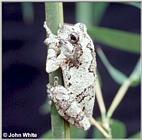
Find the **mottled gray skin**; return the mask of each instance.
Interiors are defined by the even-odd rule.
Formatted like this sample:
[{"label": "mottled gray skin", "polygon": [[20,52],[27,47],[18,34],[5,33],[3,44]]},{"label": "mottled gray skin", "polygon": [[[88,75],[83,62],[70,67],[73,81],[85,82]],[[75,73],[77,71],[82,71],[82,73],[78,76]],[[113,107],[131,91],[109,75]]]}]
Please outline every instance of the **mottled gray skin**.
[{"label": "mottled gray skin", "polygon": [[96,59],[93,42],[87,33],[87,29],[85,25],[80,23],[73,25],[68,25],[66,24],[60,27],[58,31],[57,36],[52,34],[52,33],[45,23],[44,26],[46,30],[48,36],[45,41],[45,43],[48,47],[48,52],[47,57],[46,68],[47,74],[56,70],[60,67],[62,69],[64,84],[65,86],[59,85],[52,87],[49,84],[48,89],[49,97],[55,104],[59,114],[66,120],[73,125],[77,127],[85,130],[89,129],[91,125],[89,120],[92,118],[92,114],[94,105],[95,95],[95,91],[96,69]]}]

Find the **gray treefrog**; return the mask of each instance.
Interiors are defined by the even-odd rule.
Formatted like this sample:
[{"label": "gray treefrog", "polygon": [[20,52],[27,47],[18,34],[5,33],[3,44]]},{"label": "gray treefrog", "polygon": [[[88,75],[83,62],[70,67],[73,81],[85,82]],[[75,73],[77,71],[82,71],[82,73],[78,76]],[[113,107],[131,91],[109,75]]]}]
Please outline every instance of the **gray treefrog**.
[{"label": "gray treefrog", "polygon": [[89,35],[88,36],[86,25],[81,23],[78,23],[74,25],[66,24],[60,26],[56,36],[51,31],[47,26],[45,21],[44,26],[47,33],[47,37],[44,42],[48,47],[46,66],[47,73],[50,73],[56,70],[60,67],[62,70],[63,78],[64,82],[64,86],[62,85],[53,86],[49,85],[47,90],[49,95],[50,99],[54,102],[58,112],[63,118],[71,124],[77,127],[85,130],[89,129],[91,125],[90,120],[92,117],[93,110],[95,98],[95,91],[96,69],[96,54],[94,48],[93,42]]}]

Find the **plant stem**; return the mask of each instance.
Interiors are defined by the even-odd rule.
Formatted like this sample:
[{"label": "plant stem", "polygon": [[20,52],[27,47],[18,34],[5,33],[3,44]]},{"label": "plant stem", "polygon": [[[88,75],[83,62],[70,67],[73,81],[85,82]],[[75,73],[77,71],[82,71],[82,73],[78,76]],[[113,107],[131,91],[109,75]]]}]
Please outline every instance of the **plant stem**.
[{"label": "plant stem", "polygon": [[96,81],[96,96],[98,103],[101,114],[102,118],[104,117],[106,113],[106,109],[103,98],[101,89],[100,84],[98,78]]},{"label": "plant stem", "polygon": [[140,62],[139,60],[133,71],[129,77],[129,78],[124,81],[122,85],[119,89],[110,106],[107,113],[107,118],[106,118],[109,124],[110,119],[112,116],[114,112],[120,103],[127,92],[128,88],[135,82],[138,82],[139,81],[140,73]]},{"label": "plant stem", "polygon": [[128,79],[127,79],[120,88],[117,93],[112,102],[112,105],[111,103],[109,110],[108,108],[107,117],[110,118],[111,118],[112,115],[119,104],[123,98],[126,93],[128,89],[131,84],[131,81]]},{"label": "plant stem", "polygon": [[100,85],[98,78],[96,81],[96,96],[98,103],[101,114],[102,122],[103,127],[107,130],[111,138],[111,130],[108,119],[106,117],[106,109],[102,94],[101,88]]},{"label": "plant stem", "polygon": [[[60,2],[45,2],[45,8],[46,22],[48,26],[54,34],[57,34],[57,31],[59,27],[59,24],[63,24],[63,4]],[[60,138],[69,137],[69,123],[67,126],[67,122],[64,122],[64,120],[58,113],[54,104],[52,104],[51,109],[51,116],[52,132],[53,138]],[[55,77],[58,77],[58,83],[59,85],[63,85],[63,81],[61,68],[50,74],[49,75],[49,83],[52,85],[54,85],[55,80],[54,82]]]},{"label": "plant stem", "polygon": [[64,128],[65,132],[64,133],[64,137],[68,139],[70,138],[70,124],[68,122],[64,120]]},{"label": "plant stem", "polygon": [[54,34],[56,34],[59,27],[59,24],[63,24],[64,21],[63,16],[63,6],[61,2],[45,2],[45,7],[46,21],[48,25],[48,26]]},{"label": "plant stem", "polygon": [[107,138],[111,138],[111,134],[110,136],[99,123],[93,118],[89,121],[91,121],[91,125],[92,123],[103,135]]}]

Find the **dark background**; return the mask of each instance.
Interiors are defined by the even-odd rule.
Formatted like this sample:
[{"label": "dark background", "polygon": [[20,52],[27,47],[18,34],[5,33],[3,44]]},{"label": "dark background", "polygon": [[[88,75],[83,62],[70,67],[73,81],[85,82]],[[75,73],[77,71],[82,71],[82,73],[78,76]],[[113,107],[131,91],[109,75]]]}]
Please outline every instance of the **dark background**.
[{"label": "dark background", "polygon": [[[43,42],[45,38],[45,31],[43,27],[44,17],[45,19],[44,7],[44,3],[33,3],[33,9],[34,11],[33,20],[29,21],[25,21],[23,18],[22,9],[21,3],[10,3],[3,2],[2,5],[2,132],[14,132],[18,133],[27,132],[33,132],[37,133],[39,138],[44,132],[50,129],[50,114],[42,114],[39,110],[41,105],[45,103],[47,96],[46,89],[46,85],[48,82],[48,76],[45,71],[46,55],[47,50]],[[100,26],[118,29],[131,32],[140,33],[140,10],[134,7],[118,3],[110,3],[101,21]],[[113,118],[123,121],[126,125],[127,129],[127,137],[139,131],[140,131],[140,85],[136,86],[138,87],[130,88],[128,92],[114,114]],[[96,42],[96,44],[101,46],[108,58],[112,65],[119,69],[127,75],[131,73],[139,57],[139,54],[135,54],[122,51],[111,48],[101,44],[101,42]],[[103,85],[102,89],[105,102],[107,108],[108,108],[115,94],[119,87],[119,85],[115,83],[106,70],[104,66],[100,60],[97,55],[98,69],[101,75]],[[65,22],[70,23],[76,23],[75,18],[75,3],[64,3],[64,17]],[[96,117],[100,115],[99,110],[97,102],[94,109],[94,116]]]}]

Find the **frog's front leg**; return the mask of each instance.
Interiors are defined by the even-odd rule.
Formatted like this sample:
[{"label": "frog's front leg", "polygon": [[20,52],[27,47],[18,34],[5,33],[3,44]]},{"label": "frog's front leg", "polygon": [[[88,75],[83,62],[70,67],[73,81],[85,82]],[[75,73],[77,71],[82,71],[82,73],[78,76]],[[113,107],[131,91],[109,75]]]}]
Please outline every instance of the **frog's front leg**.
[{"label": "frog's front leg", "polygon": [[77,127],[82,128],[85,130],[88,130],[89,129],[91,125],[89,119],[82,110],[80,105],[79,105],[75,99],[74,95],[64,87],[60,85],[57,86],[49,88],[48,91],[50,93],[50,97],[51,99],[55,104],[59,114],[67,121],[73,125]]},{"label": "frog's front leg", "polygon": [[47,73],[53,72],[53,71],[57,70],[64,61],[65,60],[65,56],[64,54],[59,51],[61,51],[60,48],[60,44],[61,46],[59,38],[57,38],[57,36],[53,34],[46,24],[46,22],[44,22],[44,28],[46,29],[47,37],[44,42],[48,47],[47,55],[46,68]]},{"label": "frog's front leg", "polygon": [[44,25],[43,25],[46,31],[47,37],[49,37],[53,35],[53,34],[49,28],[48,27],[46,21],[44,21]]},{"label": "frog's front leg", "polygon": [[46,72],[49,73],[50,73],[58,69],[65,61],[66,57],[62,54],[61,54],[57,56],[57,54],[55,50],[53,49],[48,49],[48,51],[46,63]]}]

